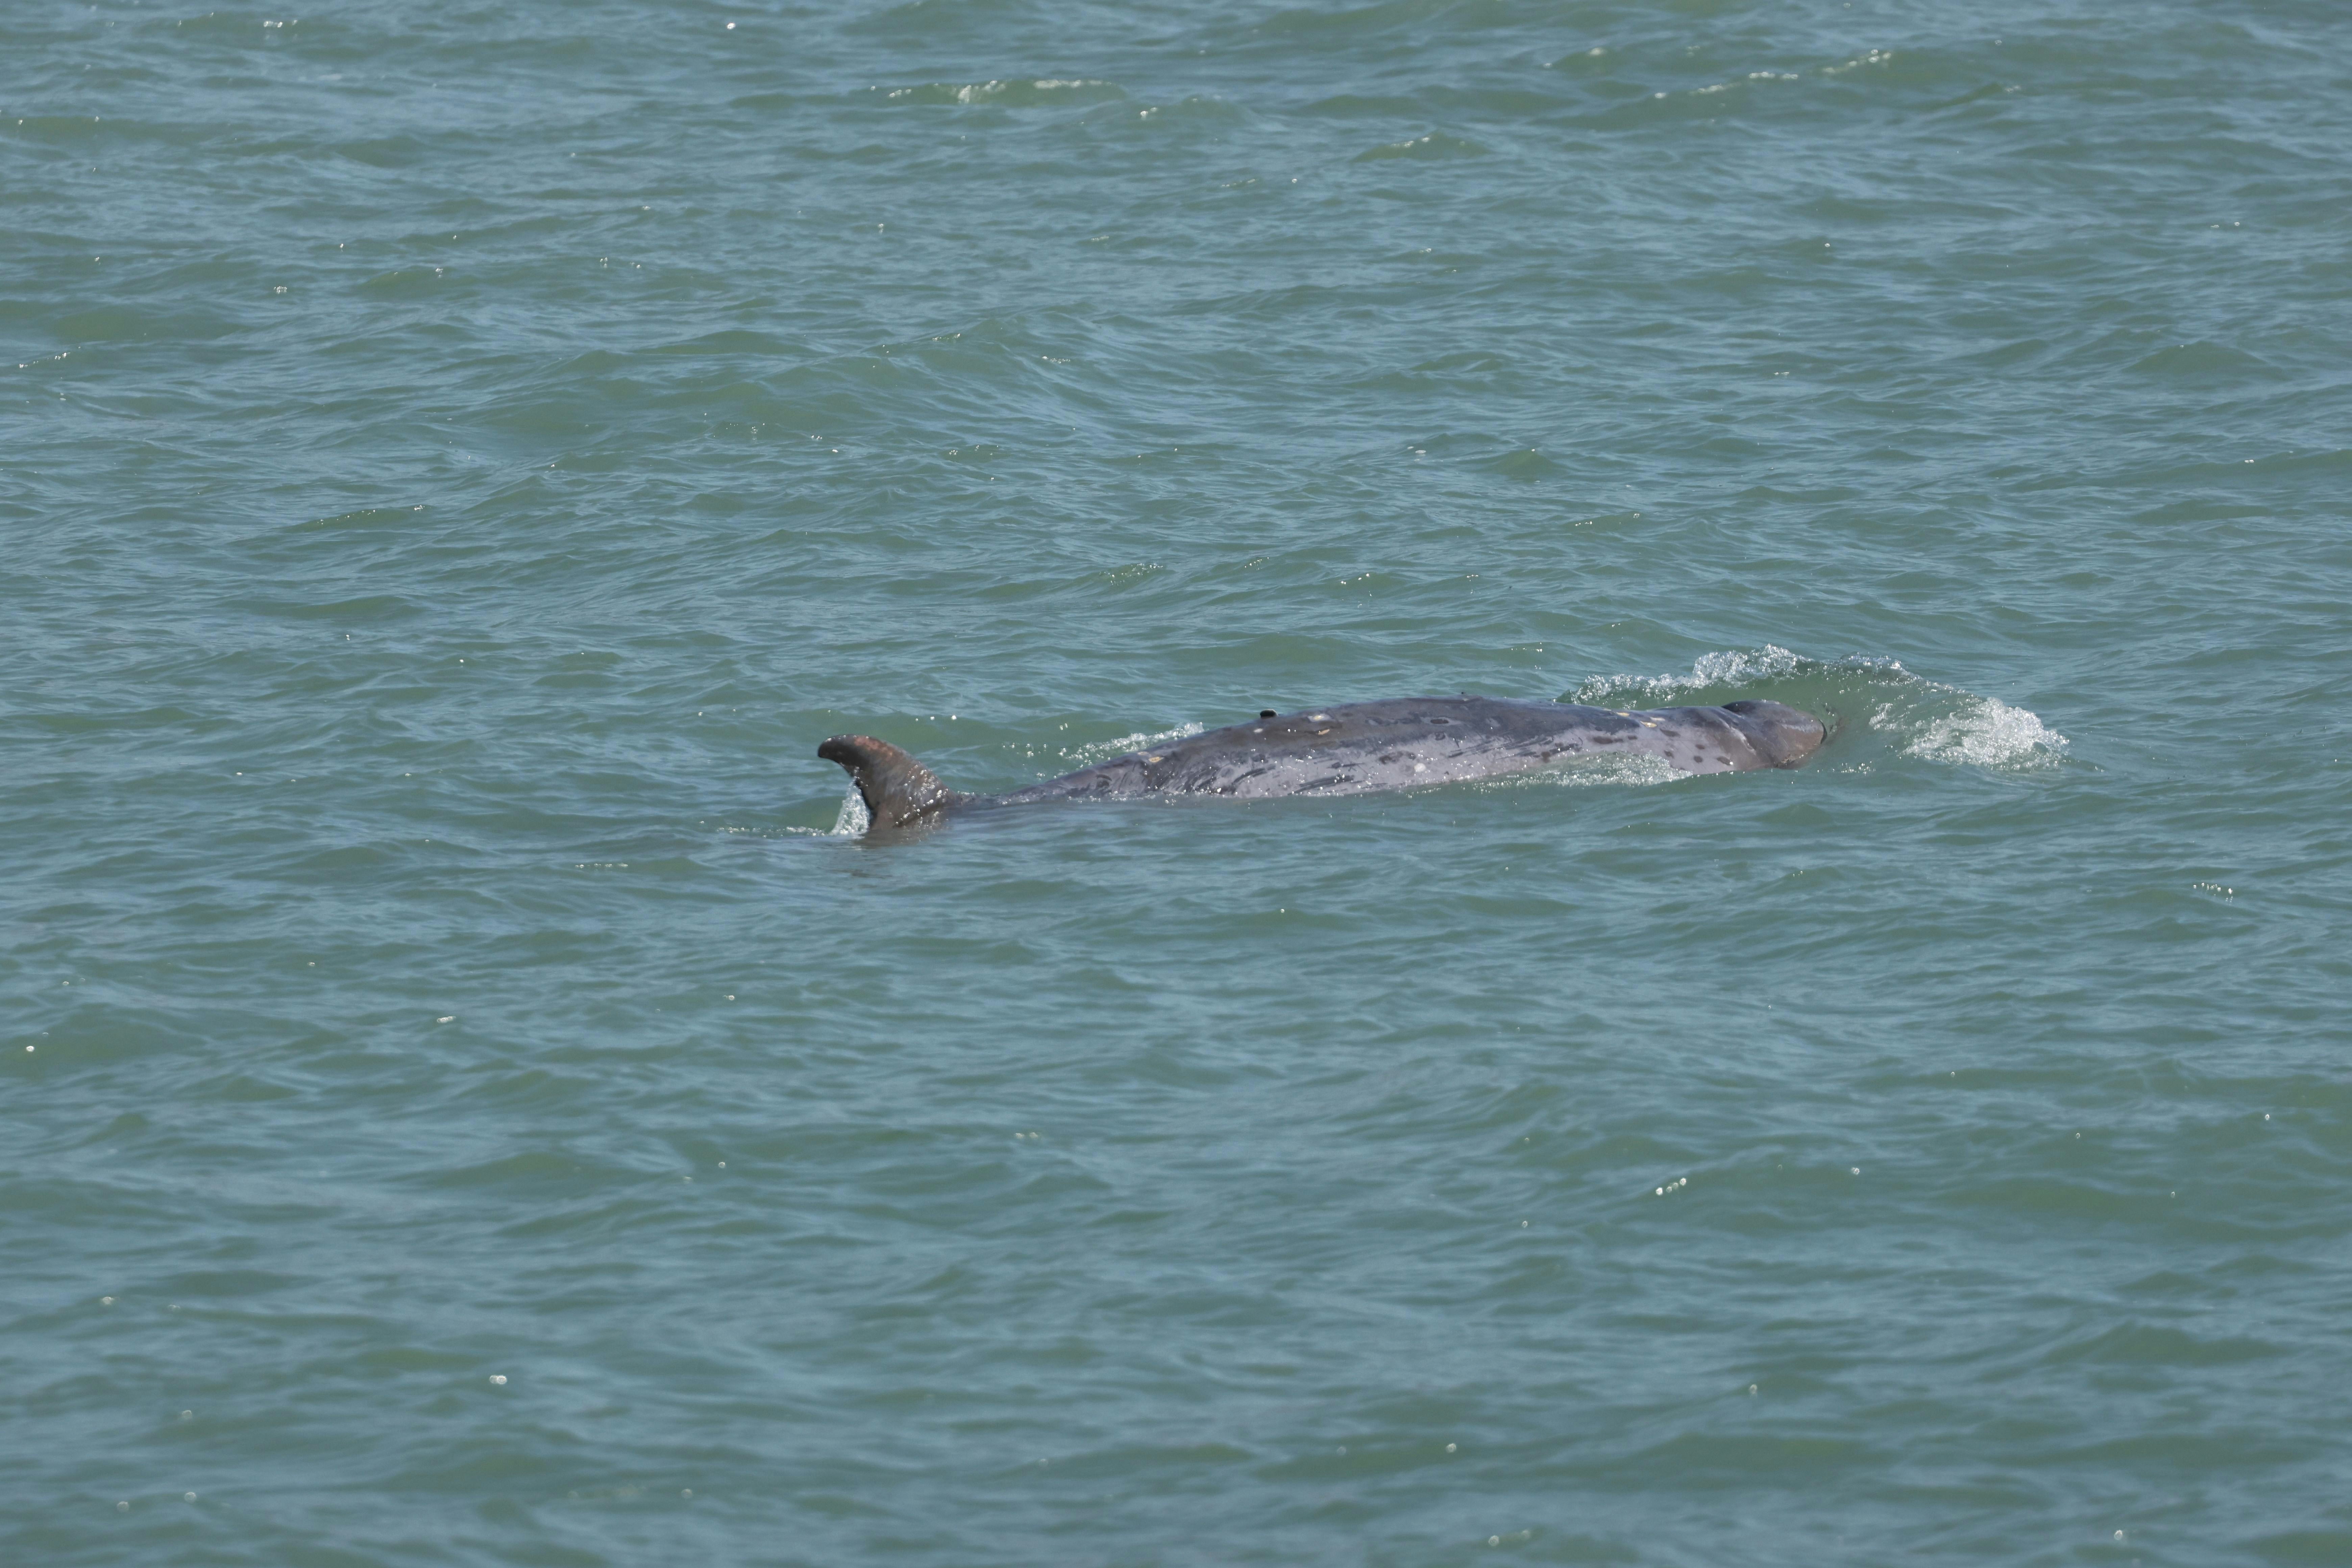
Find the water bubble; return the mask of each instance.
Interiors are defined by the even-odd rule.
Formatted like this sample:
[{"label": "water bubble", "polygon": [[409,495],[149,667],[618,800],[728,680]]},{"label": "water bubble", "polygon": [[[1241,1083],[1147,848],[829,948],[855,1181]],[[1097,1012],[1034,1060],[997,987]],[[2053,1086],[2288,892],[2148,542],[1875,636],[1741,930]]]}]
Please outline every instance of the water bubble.
[{"label": "water bubble", "polygon": [[489,1374],[488,1381],[494,1386],[504,1386],[509,1381],[507,1374]]},{"label": "water bubble", "polygon": [[1445,1452],[1449,1454],[1456,1453],[1457,1445],[1450,1442],[1445,1447]]}]

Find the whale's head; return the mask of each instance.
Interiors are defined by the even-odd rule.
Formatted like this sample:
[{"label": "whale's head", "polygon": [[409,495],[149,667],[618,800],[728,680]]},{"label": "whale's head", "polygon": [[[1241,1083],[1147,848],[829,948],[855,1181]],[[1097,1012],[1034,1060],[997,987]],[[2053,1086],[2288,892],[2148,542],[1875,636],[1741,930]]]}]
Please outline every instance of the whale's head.
[{"label": "whale's head", "polygon": [[1739,716],[1759,750],[1776,767],[1790,767],[1812,754],[1825,741],[1828,732],[1821,720],[1799,709],[1768,700],[1747,700],[1722,704],[1726,710]]}]

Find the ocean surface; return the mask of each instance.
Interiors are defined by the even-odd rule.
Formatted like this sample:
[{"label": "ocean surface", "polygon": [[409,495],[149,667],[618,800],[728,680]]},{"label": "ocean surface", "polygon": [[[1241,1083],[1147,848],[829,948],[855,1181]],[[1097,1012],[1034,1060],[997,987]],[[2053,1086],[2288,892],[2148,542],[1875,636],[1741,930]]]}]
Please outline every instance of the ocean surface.
[{"label": "ocean surface", "polygon": [[[0,22],[0,1562],[26,1568],[1137,1564],[2352,1563],[2352,10],[2334,1],[1507,0],[319,5],[312,12],[13,0]],[[1270,708],[1456,690],[1619,705],[1779,698],[1837,726],[1801,770],[1695,779],[1620,765],[1347,800],[1051,805],[872,841],[819,741],[870,731],[970,790],[1000,790]]]}]

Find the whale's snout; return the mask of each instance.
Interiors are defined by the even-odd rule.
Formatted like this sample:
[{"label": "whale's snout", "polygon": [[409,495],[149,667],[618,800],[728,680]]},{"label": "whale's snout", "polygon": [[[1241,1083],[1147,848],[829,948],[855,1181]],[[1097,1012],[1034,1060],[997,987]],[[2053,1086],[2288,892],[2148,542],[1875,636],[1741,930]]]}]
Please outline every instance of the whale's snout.
[{"label": "whale's snout", "polygon": [[1739,715],[1770,762],[1777,767],[1790,767],[1813,753],[1825,741],[1828,731],[1822,721],[1809,712],[1769,700],[1747,700],[1723,704],[1725,710]]}]

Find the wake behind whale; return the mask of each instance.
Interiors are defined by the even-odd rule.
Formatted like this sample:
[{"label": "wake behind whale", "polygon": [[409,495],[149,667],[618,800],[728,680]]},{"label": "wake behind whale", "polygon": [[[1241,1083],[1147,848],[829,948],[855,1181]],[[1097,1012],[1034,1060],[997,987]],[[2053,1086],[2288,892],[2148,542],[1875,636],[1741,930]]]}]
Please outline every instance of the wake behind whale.
[{"label": "wake behind whale", "polygon": [[1795,766],[1819,748],[1827,731],[1813,715],[1775,701],[1750,700],[1713,706],[1622,710],[1570,703],[1461,696],[1381,700],[1281,714],[1267,710],[1257,719],[1125,754],[1025,788],[991,796],[952,791],[905,751],[869,735],[841,735],[824,741],[817,753],[847,770],[877,829],[901,827],[956,813],[1065,799],[1180,795],[1246,798],[1351,795],[1499,776],[1583,756],[1652,756],[1685,773],[1738,772]]}]

